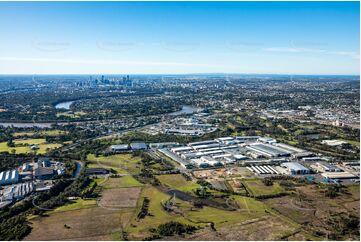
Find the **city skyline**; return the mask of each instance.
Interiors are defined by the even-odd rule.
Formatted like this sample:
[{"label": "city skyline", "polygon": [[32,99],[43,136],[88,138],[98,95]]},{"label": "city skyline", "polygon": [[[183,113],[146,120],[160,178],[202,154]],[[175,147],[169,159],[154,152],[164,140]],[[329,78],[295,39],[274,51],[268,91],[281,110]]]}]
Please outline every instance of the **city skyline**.
[{"label": "city skyline", "polygon": [[0,74],[118,74],[122,73],[141,74],[237,73],[244,74],[300,74],[359,75],[359,2],[175,2],[108,2],[104,3],[92,2],[15,2],[11,3],[0,2],[0,27],[5,34],[0,41]]}]

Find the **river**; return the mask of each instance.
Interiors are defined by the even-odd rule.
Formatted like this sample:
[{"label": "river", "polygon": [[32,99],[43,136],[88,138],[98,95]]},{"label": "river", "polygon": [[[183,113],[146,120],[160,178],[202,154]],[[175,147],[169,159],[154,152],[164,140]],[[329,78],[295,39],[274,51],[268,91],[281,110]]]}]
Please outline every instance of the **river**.
[{"label": "river", "polygon": [[167,114],[173,116],[185,114],[192,114],[192,113],[200,111],[202,109],[186,105],[183,105],[181,110],[179,111],[174,112]]},{"label": "river", "polygon": [[0,126],[7,127],[12,127],[12,126],[16,128],[31,128],[35,127],[42,128],[51,128],[51,125],[54,123],[24,123],[6,122],[0,122]]},{"label": "river", "polygon": [[55,105],[55,108],[58,109],[64,109],[69,110],[72,103],[76,102],[74,101],[68,101],[64,102],[61,102]]},{"label": "river", "polygon": [[76,170],[74,172],[73,176],[77,178],[79,176],[82,166],[83,165],[79,162],[76,162]]}]

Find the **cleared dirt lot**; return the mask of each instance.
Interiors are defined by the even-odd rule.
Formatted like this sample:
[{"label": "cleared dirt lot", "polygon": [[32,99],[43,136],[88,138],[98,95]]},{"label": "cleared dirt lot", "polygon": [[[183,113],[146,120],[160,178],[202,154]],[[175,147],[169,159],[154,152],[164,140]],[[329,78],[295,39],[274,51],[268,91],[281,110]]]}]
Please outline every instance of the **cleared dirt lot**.
[{"label": "cleared dirt lot", "polygon": [[100,207],[109,208],[119,208],[136,207],[137,203],[141,190],[142,189],[138,187],[135,187],[131,188],[119,188],[107,189],[102,192],[102,197],[98,204]]},{"label": "cleared dirt lot", "polygon": [[54,213],[47,217],[39,217],[31,220],[32,232],[24,240],[111,240],[111,234],[120,232],[122,228],[130,219],[133,213],[134,209],[124,209],[120,211],[118,209],[117,211],[106,209],[99,207],[94,207],[92,208],[82,209],[64,212]]}]

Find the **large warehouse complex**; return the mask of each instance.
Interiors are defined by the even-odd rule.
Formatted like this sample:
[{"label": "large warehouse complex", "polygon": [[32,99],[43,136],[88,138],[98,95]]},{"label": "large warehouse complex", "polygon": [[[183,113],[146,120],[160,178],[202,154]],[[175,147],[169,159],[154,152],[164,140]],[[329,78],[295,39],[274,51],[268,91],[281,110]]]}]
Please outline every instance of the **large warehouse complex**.
[{"label": "large warehouse complex", "polygon": [[[50,189],[52,185],[52,180],[57,176],[63,174],[65,170],[65,164],[61,162],[56,161],[52,161],[47,158],[38,158],[37,161],[23,163],[22,165],[13,170],[4,171],[0,172],[0,208],[8,205],[14,202],[22,199],[34,192],[45,191]],[[43,184],[48,184],[46,186]]]},{"label": "large warehouse complex", "polygon": [[[302,149],[278,142],[274,139],[266,137],[254,136],[239,136],[235,137],[224,137],[215,139],[189,143],[185,146],[180,146],[176,147],[159,149],[160,152],[178,162],[183,168],[192,169],[199,169],[216,168],[221,166],[238,165],[244,166],[256,176],[263,175],[277,175],[281,174],[292,175],[304,175],[312,173],[328,172],[324,177],[336,177],[340,178],[345,177],[351,177],[350,174],[343,173],[342,169],[337,166],[328,163],[326,158],[312,153]],[[330,172],[342,172],[334,176],[330,175]]]},{"label": "large warehouse complex", "polygon": [[190,143],[187,146],[175,147],[168,150],[162,149],[161,151],[172,158],[176,157],[176,160],[181,163],[185,167],[205,167],[231,164],[236,162],[246,164],[250,164],[259,161],[269,162],[274,161],[287,161],[283,158],[289,157],[293,154],[298,153],[304,153],[305,151],[284,144],[278,143],[273,139],[257,136],[241,136],[239,137],[225,137],[216,139]]}]

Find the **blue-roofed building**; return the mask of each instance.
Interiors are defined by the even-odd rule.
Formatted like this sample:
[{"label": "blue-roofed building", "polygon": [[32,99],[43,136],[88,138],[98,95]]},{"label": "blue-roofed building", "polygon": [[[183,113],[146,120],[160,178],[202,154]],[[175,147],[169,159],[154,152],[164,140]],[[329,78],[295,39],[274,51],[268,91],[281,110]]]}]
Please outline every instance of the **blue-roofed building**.
[{"label": "blue-roofed building", "polygon": [[295,162],[285,162],[287,163],[282,163],[281,166],[287,169],[287,172],[292,175],[298,175],[309,174],[310,172],[310,170],[299,163]]},{"label": "blue-roofed building", "polygon": [[146,150],[148,147],[146,143],[140,142],[138,143],[131,143],[130,146],[132,150]]}]

